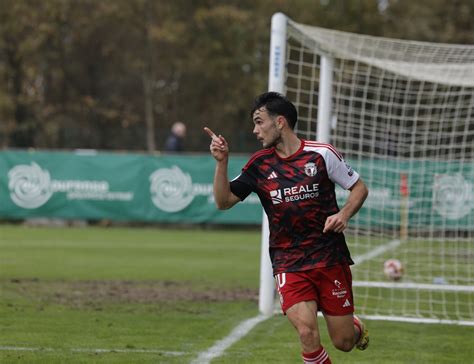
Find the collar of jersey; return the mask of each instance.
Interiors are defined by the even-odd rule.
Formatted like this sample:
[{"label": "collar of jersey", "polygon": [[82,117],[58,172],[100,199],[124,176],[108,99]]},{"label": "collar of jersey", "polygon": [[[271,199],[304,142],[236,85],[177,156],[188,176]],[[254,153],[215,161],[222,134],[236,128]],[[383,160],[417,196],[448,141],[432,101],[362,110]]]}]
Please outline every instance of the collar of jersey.
[{"label": "collar of jersey", "polygon": [[287,157],[281,157],[276,150],[275,147],[272,147],[273,151],[278,158],[284,161],[291,159],[297,155],[303,150],[305,143],[303,139],[300,139],[300,145],[297,151],[291,155]]}]

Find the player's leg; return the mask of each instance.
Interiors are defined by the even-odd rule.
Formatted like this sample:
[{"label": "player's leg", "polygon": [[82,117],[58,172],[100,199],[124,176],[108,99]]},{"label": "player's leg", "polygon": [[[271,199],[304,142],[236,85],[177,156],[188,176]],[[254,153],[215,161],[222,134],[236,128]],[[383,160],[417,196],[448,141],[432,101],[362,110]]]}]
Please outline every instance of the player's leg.
[{"label": "player's leg", "polygon": [[302,349],[302,356],[304,364],[332,364],[327,353],[321,344],[317,319],[317,303],[314,301],[304,301],[295,304],[286,311],[286,314],[289,320],[293,325],[298,333]]},{"label": "player's leg", "polygon": [[364,325],[360,319],[353,316],[354,310],[354,306],[352,288],[352,277],[349,265],[334,265],[318,271],[318,277],[317,275],[320,297],[319,306],[325,317],[327,324],[329,334],[334,345],[338,349],[344,351],[351,351],[354,346],[362,350],[368,347],[368,333]]},{"label": "player's leg", "polygon": [[368,347],[369,341],[368,331],[360,318],[355,315],[333,316],[325,314],[325,317],[329,334],[334,345],[338,349],[344,351],[350,351],[354,346],[360,350],[364,350]]},{"label": "player's leg", "polygon": [[359,336],[359,332],[356,328],[353,321],[353,315],[351,314],[343,316],[335,316],[324,314],[326,321],[329,334],[331,340],[336,348],[346,352],[351,351],[356,343]]},{"label": "player's leg", "polygon": [[289,320],[295,328],[298,333],[303,352],[308,353],[318,350],[321,346],[317,318],[317,306],[315,301],[305,301],[294,304],[285,312]]},{"label": "player's leg", "polygon": [[331,362],[327,353],[321,345],[317,320],[317,294],[312,283],[307,278],[305,273],[282,273],[275,276],[277,289],[280,295],[281,306],[283,311],[297,331],[302,349],[302,355],[304,363],[311,364],[330,364]]}]

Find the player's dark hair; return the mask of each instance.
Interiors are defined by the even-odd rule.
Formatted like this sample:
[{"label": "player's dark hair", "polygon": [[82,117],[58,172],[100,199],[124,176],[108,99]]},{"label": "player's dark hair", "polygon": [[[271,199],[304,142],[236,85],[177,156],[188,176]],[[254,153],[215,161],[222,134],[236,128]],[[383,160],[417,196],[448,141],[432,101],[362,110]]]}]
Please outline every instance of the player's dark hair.
[{"label": "player's dark hair", "polygon": [[298,117],[296,108],[290,100],[283,95],[277,92],[267,92],[257,96],[254,102],[254,105],[251,111],[251,117],[253,117],[254,112],[262,107],[265,107],[269,115],[273,117],[280,116],[284,116],[288,122],[289,126],[293,129],[297,121],[297,117]]}]

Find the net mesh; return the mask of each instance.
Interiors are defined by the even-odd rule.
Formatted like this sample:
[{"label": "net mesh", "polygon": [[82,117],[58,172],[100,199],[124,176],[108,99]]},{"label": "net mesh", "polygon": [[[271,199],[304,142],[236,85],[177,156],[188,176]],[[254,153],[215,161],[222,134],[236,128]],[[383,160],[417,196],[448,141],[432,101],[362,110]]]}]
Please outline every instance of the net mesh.
[{"label": "net mesh", "polygon": [[[424,43],[366,36],[308,26],[289,21],[287,32],[287,62],[286,95],[296,104],[299,114],[297,133],[306,139],[316,139],[321,55],[328,56],[333,60],[331,143],[344,154],[346,160],[359,172],[371,191],[364,207],[352,220],[346,234],[349,246],[356,264],[353,270],[357,309],[361,314],[431,318],[442,320],[474,322],[474,277],[473,273],[474,251],[474,192],[474,46]],[[383,264],[389,257],[402,261],[404,273],[400,280],[394,281],[384,275]],[[338,199],[342,205],[348,195],[347,191],[338,190]]]}]

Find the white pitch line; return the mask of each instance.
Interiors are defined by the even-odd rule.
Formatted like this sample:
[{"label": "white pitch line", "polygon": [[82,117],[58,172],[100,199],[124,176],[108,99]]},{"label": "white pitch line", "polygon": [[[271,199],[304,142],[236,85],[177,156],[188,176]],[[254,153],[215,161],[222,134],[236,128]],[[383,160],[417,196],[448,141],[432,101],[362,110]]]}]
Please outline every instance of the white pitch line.
[{"label": "white pitch line", "polygon": [[413,323],[434,324],[446,324],[453,325],[470,326],[474,326],[474,321],[460,320],[437,319],[431,318],[426,318],[404,317],[385,316],[379,315],[365,315],[361,317],[365,318],[363,319],[374,320],[390,321],[399,322]]},{"label": "white pitch line", "polygon": [[51,348],[31,347],[25,347],[5,346],[0,346],[0,351],[49,351],[47,352],[55,351],[55,350]]},{"label": "white pitch line", "polygon": [[403,242],[399,241],[401,240],[395,239],[383,245],[376,248],[365,254],[360,255],[353,258],[355,264],[359,264],[365,261],[370,260],[378,256],[383,254],[388,251],[397,248]]},{"label": "white pitch line", "polygon": [[172,351],[156,350],[150,349],[152,350],[142,349],[71,349],[71,351],[76,352],[84,352],[105,353],[109,353],[113,352],[122,353],[155,353],[168,356],[180,356],[185,354],[184,352]]},{"label": "white pitch line", "polygon": [[58,349],[38,347],[26,347],[4,346],[0,346],[0,351],[31,351],[36,352],[45,351],[49,352],[60,351],[66,351],[90,353],[144,353],[159,354],[169,356],[180,356],[186,354],[183,352],[171,351],[148,349],[114,349],[92,348],[80,348],[62,349]]},{"label": "white pitch line", "polygon": [[207,351],[201,352],[197,358],[190,363],[192,364],[208,364],[213,359],[222,355],[224,351],[232,345],[243,337],[247,335],[256,325],[271,317],[271,316],[261,314],[253,318],[245,320],[232,330],[232,332],[226,337],[218,341],[211,347]]}]

